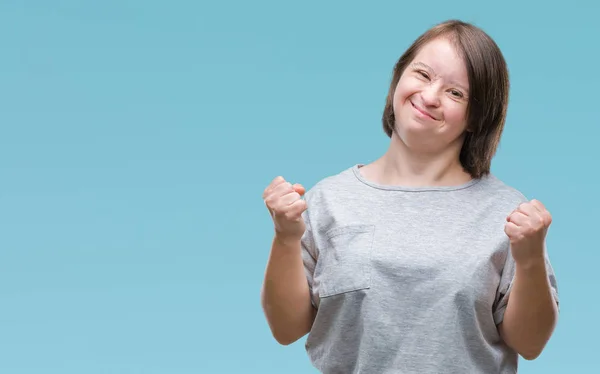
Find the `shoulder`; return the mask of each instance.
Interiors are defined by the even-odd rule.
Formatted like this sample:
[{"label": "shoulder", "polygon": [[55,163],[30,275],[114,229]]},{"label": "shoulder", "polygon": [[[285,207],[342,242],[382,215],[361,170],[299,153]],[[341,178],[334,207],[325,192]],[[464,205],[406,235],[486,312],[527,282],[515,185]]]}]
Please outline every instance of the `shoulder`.
[{"label": "shoulder", "polygon": [[312,227],[324,232],[342,221],[350,220],[354,222],[357,218],[356,211],[368,212],[371,208],[368,202],[365,201],[364,196],[366,196],[366,188],[357,178],[355,173],[356,165],[343,170],[337,173],[326,177],[320,180],[312,187],[308,189],[304,197],[307,204],[307,210],[305,215],[312,223]]},{"label": "shoulder", "polygon": [[344,169],[335,174],[320,179],[315,185],[308,189],[305,195],[307,200],[319,200],[337,196],[342,196],[353,192],[357,185],[357,179],[355,173],[356,166],[351,166]]},{"label": "shoulder", "polygon": [[509,185],[491,173],[481,179],[480,183],[478,183],[476,190],[484,196],[488,200],[497,205],[503,206],[504,205],[511,207],[513,209],[520,204],[528,201],[527,197],[519,190],[513,186]]}]

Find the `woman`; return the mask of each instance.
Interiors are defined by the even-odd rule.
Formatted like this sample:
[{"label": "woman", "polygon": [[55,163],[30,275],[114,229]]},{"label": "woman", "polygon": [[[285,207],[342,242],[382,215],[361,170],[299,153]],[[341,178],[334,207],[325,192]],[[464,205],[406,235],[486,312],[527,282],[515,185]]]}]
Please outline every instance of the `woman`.
[{"label": "woman", "polygon": [[545,236],[552,218],[541,202],[528,199],[490,174],[490,165],[502,133],[507,108],[509,84],[505,61],[495,42],[478,27],[458,21],[450,21],[435,26],[419,37],[397,62],[383,115],[383,128],[392,141],[385,155],[368,165],[356,165],[317,183],[302,199],[304,188],[278,177],[265,190],[263,197],[274,221],[275,233],[262,290],[262,304],[273,335],[282,344],[290,344],[310,332],[305,347],[314,366],[325,373],[515,373],[519,356],[532,360],[540,354],[553,332],[559,310],[555,277],[545,250]]}]

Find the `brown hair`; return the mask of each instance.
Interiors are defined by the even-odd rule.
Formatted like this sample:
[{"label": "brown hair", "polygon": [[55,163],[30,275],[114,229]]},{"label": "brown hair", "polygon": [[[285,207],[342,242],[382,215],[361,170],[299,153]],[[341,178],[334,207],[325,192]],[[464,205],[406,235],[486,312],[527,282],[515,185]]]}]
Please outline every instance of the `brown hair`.
[{"label": "brown hair", "polygon": [[471,24],[456,20],[449,20],[433,27],[420,36],[406,51],[396,63],[382,118],[384,131],[390,138],[395,130],[395,118],[393,108],[393,98],[396,87],[405,69],[424,45],[433,40],[442,37],[448,38],[453,44],[465,62],[468,75],[469,87],[469,95],[467,111],[467,131],[460,155],[460,161],[464,169],[474,178],[478,178],[489,173],[492,159],[497,149],[504,126],[508,104],[509,84],[508,72],[505,60],[499,48],[492,38],[479,28]]}]

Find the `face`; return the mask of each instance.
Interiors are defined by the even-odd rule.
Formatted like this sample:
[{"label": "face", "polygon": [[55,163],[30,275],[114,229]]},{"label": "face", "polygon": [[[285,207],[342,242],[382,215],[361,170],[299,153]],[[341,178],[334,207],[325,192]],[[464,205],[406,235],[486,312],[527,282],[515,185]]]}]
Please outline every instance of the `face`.
[{"label": "face", "polygon": [[447,39],[441,38],[432,41],[423,46],[413,60],[405,69],[396,87],[393,102],[397,134],[408,147],[418,147],[421,151],[438,152],[458,142],[462,145],[463,136],[466,129],[467,109],[469,90],[467,70],[464,61],[458,54],[452,44]]}]

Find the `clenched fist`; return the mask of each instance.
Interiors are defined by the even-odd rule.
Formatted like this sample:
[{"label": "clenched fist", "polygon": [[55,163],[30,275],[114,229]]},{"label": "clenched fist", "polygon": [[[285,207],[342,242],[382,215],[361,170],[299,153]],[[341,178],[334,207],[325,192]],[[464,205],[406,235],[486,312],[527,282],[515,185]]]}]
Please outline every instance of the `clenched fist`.
[{"label": "clenched fist", "polygon": [[505,226],[505,232],[510,240],[511,252],[516,263],[519,264],[529,264],[536,261],[543,261],[544,257],[544,244],[547,231],[552,221],[552,217],[541,202],[532,199],[531,201],[520,205],[507,218],[507,222]]},{"label": "clenched fist", "polygon": [[301,215],[307,208],[306,202],[301,198],[305,192],[304,187],[299,184],[292,184],[288,182],[282,177],[276,177],[265,190],[263,194],[264,201],[272,217],[274,223],[276,234],[278,237],[290,240],[300,239],[304,233],[305,229],[305,225]]}]

